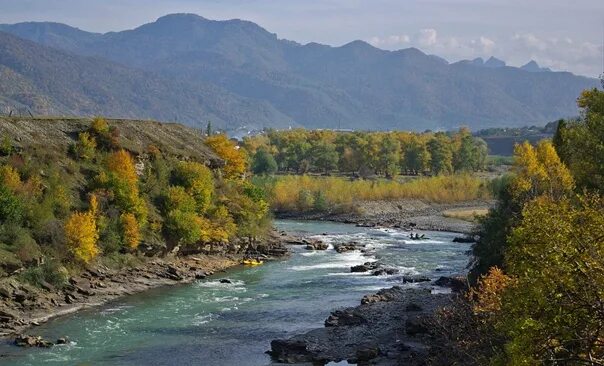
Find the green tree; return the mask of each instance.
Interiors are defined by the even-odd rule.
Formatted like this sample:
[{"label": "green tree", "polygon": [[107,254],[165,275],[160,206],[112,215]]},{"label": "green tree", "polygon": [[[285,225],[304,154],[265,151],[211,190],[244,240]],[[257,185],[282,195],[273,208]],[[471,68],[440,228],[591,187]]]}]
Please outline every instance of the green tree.
[{"label": "green tree", "polygon": [[428,148],[431,158],[430,165],[432,173],[438,175],[445,174],[449,174],[453,172],[452,159],[453,158],[450,141],[444,133],[437,133],[428,143]]},{"label": "green tree", "polygon": [[266,174],[270,175],[274,174],[277,170],[277,164],[272,154],[271,154],[264,148],[258,149],[253,158],[252,167],[253,173],[259,175]]}]

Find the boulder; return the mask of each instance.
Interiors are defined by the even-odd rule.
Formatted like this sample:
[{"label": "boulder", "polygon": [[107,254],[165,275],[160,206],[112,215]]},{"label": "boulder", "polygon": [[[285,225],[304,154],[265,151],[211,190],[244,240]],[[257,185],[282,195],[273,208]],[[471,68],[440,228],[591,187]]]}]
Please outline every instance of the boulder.
[{"label": "boulder", "polygon": [[466,280],[462,277],[447,277],[443,276],[434,282],[434,285],[438,286],[451,288],[453,292],[454,291],[457,292],[465,290],[467,288],[467,284]]},{"label": "boulder", "polygon": [[69,344],[70,342],[69,338],[67,337],[60,337],[62,338],[58,338],[56,342],[57,345],[65,344]]},{"label": "boulder", "polygon": [[356,326],[361,325],[367,323],[366,319],[355,311],[352,307],[351,309],[339,310],[332,312],[330,316],[326,319],[324,323],[326,327],[345,326]]},{"label": "boulder", "polygon": [[455,237],[453,240],[454,243],[472,243],[476,242],[475,238],[471,236],[467,236],[463,237]]},{"label": "boulder", "polygon": [[420,318],[408,318],[405,323],[406,333],[409,335],[413,336],[419,334],[423,334],[428,333],[428,329],[424,323]]},{"label": "boulder", "polygon": [[223,284],[232,284],[233,282],[231,280],[227,279],[220,279],[219,282]]},{"label": "boulder", "polygon": [[361,301],[361,304],[367,304],[381,302],[387,302],[392,301],[396,299],[396,293],[402,290],[399,286],[395,286],[390,289],[383,289],[374,294],[364,296]]},{"label": "boulder", "polygon": [[431,279],[427,277],[423,276],[403,276],[402,281],[404,283],[412,283],[429,282],[432,280]]},{"label": "boulder", "polygon": [[271,343],[271,350],[269,352],[273,359],[279,362],[286,363],[303,363],[316,361],[316,355],[307,349],[307,345],[305,341],[301,340],[273,340]]},{"label": "boulder", "polygon": [[39,336],[19,335],[15,338],[14,345],[21,347],[41,347],[46,348],[50,347],[54,344],[46,340]]},{"label": "boulder", "polygon": [[360,265],[352,266],[351,268],[351,272],[356,273],[366,272],[377,269],[379,265],[377,262],[367,262],[365,263]]},{"label": "boulder", "polygon": [[405,311],[410,312],[415,312],[422,311],[423,309],[421,306],[415,303],[410,303],[406,306]]},{"label": "boulder", "polygon": [[360,363],[369,361],[374,359],[378,357],[381,353],[379,347],[376,345],[372,345],[370,346],[364,346],[356,350],[354,359],[348,360],[347,359],[348,363]]},{"label": "boulder", "polygon": [[399,273],[399,270],[395,268],[379,268],[381,269],[374,270],[372,273],[373,276],[389,275],[393,275]]},{"label": "boulder", "polygon": [[347,243],[335,244],[334,247],[335,251],[339,253],[343,253],[356,250],[360,248],[359,247],[358,243],[354,242],[349,242],[351,243]]}]

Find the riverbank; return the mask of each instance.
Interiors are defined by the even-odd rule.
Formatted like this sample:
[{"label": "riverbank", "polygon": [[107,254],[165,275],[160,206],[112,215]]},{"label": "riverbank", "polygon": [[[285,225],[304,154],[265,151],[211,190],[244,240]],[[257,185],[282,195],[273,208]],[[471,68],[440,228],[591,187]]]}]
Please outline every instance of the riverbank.
[{"label": "riverbank", "polygon": [[[55,289],[48,283],[39,288],[10,277],[0,280],[0,336],[7,337],[25,332],[35,334],[35,329],[30,329],[53,318],[73,313],[86,308],[99,306],[122,297],[142,292],[157,287],[191,283],[196,280],[203,279],[216,273],[240,265],[243,258],[242,254],[210,255],[198,254],[185,256],[171,256],[159,258],[141,258],[141,263],[135,266],[118,270],[102,266],[91,267],[69,278],[69,283],[61,289]],[[265,260],[277,259],[289,255],[289,250],[282,244],[288,239],[279,234],[274,233],[259,248],[259,255]]]},{"label": "riverbank", "polygon": [[450,217],[449,213],[458,210],[485,210],[493,206],[494,201],[477,200],[454,203],[436,203],[413,199],[382,201],[364,201],[356,203],[354,207],[345,213],[322,212],[276,212],[277,217],[283,219],[314,220],[325,220],[344,223],[349,223],[369,227],[383,227],[398,228],[406,230],[417,230],[446,231],[469,234],[475,229],[475,222],[454,217]]},{"label": "riverbank", "polygon": [[433,294],[430,288],[404,288],[397,286],[363,297],[359,306],[333,311],[325,321],[325,327],[315,329],[289,339],[278,339],[271,342],[270,354],[276,361],[284,363],[306,363],[320,364],[345,361],[349,363],[361,365],[424,365],[429,356],[431,338],[426,319],[438,309],[450,302],[452,295],[443,293]]}]

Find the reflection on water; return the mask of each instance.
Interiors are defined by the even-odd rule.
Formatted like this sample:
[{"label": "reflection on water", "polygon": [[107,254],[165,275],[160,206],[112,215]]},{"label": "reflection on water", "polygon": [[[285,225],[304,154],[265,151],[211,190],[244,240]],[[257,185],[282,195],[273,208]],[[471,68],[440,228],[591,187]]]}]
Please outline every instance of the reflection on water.
[{"label": "reflection on water", "polygon": [[[5,344],[0,347],[0,364],[5,365],[241,365],[269,365],[271,360],[264,352],[269,349],[271,339],[290,336],[320,326],[333,308],[357,305],[362,295],[401,283],[398,276],[372,276],[366,273],[350,273],[351,266],[377,260],[390,267],[397,267],[403,275],[426,275],[432,277],[462,272],[467,262],[468,244],[451,243],[455,233],[423,232],[431,240],[411,241],[407,232],[388,229],[359,228],[352,225],[323,222],[283,221],[276,222],[279,229],[312,235],[330,244],[352,241],[366,244],[367,255],[357,252],[338,254],[331,247],[326,251],[309,252],[302,247],[293,247],[294,254],[288,261],[279,261],[252,268],[238,268],[220,276],[192,284],[152,290],[117,301],[100,309],[92,309],[51,321],[31,331],[52,340],[62,336],[69,336],[73,343],[48,349],[22,349]],[[224,284],[218,281],[226,276],[234,283]],[[430,286],[425,284],[411,284],[407,286]]]}]

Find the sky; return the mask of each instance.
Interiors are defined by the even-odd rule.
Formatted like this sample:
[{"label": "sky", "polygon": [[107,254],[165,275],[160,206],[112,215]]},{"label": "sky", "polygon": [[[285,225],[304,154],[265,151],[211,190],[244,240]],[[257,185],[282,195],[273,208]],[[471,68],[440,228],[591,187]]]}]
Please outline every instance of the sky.
[{"label": "sky", "polygon": [[253,21],[282,38],[304,43],[316,42],[338,46],[358,39],[366,41],[377,47],[392,50],[411,47],[416,47],[427,53],[440,56],[451,62],[466,59],[496,57],[504,60],[510,65],[519,66],[533,59],[542,66],[592,77],[600,75],[604,68],[602,46],[604,35],[604,0],[363,0],[114,0],[0,0],[0,23],[13,23],[27,21],[53,21],[68,24],[87,31],[104,32],[131,29],[170,13],[194,13],[210,19],[220,20],[237,18]]}]

